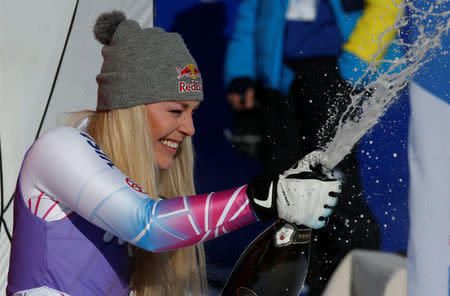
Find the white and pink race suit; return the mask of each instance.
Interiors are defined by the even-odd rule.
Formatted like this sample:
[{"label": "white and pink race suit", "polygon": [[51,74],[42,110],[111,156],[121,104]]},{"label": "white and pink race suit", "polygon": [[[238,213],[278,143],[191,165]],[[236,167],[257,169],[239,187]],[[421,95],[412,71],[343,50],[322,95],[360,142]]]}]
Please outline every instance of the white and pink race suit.
[{"label": "white and pink race suit", "polygon": [[[103,253],[105,249],[101,245],[105,231],[127,242],[152,252],[163,252],[201,243],[258,220],[250,207],[246,192],[246,186],[221,192],[159,200],[150,198],[138,184],[118,169],[102,151],[90,136],[71,127],[62,126],[48,132],[35,141],[25,157],[19,177],[16,193],[15,208],[15,225],[7,294],[40,295],[67,295],[71,294],[96,295],[111,290],[112,282],[117,281],[114,269],[107,266],[115,263]],[[74,285],[81,280],[76,276],[62,275],[65,271],[59,270],[61,263],[68,260],[75,263],[70,272],[81,276],[88,273],[91,265],[98,269],[99,265],[105,264],[104,272],[113,274],[87,279],[91,282]],[[23,259],[37,249],[48,250],[41,253],[48,258],[28,261]],[[87,249],[91,250],[90,259],[84,260],[88,254]],[[70,245],[63,243],[76,237]],[[91,236],[87,235],[81,229],[87,229]],[[81,218],[83,226],[77,227]],[[102,258],[96,261],[91,258]],[[86,262],[79,265],[75,262]],[[88,248],[92,244],[96,248]]]}]

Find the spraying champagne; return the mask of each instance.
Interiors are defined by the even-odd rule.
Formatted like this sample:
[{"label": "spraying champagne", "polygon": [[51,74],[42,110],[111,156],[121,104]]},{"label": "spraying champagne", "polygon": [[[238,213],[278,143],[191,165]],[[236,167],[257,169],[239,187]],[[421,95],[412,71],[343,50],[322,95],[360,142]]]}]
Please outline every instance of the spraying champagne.
[{"label": "spraying champagne", "polygon": [[[331,171],[322,168],[319,162],[321,151],[314,151],[306,156],[293,167],[279,176],[277,180],[270,182],[270,186],[264,185],[268,182],[260,177],[252,179],[246,191],[257,217],[266,217],[269,208],[276,209],[279,219],[254,240],[240,257],[222,292],[223,296],[234,295],[281,295],[298,296],[305,280],[308,268],[311,233],[311,228],[319,228],[325,225],[327,217],[331,214],[332,208],[336,205],[341,183],[333,177]],[[267,186],[269,193],[266,200],[259,199],[267,192]]]},{"label": "spraying champagne", "polygon": [[[450,24],[447,17],[447,21],[437,26],[433,36],[429,37],[423,29],[414,44],[406,44],[399,40],[390,43],[396,45],[406,47],[406,51],[402,57],[391,62],[387,69],[382,72],[375,70],[372,62],[369,69],[377,73],[377,79],[372,81],[361,90],[351,95],[352,102],[339,123],[335,136],[325,147],[319,157],[318,163],[329,170],[335,167],[351,150],[364,134],[372,128],[398,96],[418,69],[426,62],[425,57],[440,44],[440,36],[447,32]],[[309,249],[308,230],[279,220],[270,227],[253,242],[245,251],[236,265],[223,291],[223,295],[298,295],[306,274]],[[412,2],[406,1],[401,3],[401,8],[408,8],[412,11],[417,12],[417,16],[437,14],[434,10],[424,11],[415,8]],[[409,23],[400,15],[393,26],[399,29]],[[390,44],[388,43],[376,53],[375,58],[381,54]],[[279,244],[281,238],[291,242],[291,244]],[[302,240],[295,241],[300,235],[304,238],[303,243],[294,243]],[[448,16],[447,10],[442,16]],[[365,75],[369,75],[370,71],[367,71]]]}]

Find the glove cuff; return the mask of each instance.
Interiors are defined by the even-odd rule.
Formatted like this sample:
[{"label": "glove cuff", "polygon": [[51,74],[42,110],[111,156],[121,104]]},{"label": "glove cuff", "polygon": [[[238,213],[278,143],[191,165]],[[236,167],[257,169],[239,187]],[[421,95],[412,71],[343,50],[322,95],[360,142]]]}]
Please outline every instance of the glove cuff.
[{"label": "glove cuff", "polygon": [[248,197],[250,201],[251,206],[257,218],[263,221],[269,221],[278,218],[277,205],[277,188],[278,178],[270,178],[262,176],[258,176],[253,178],[252,178],[247,187],[246,192]]}]

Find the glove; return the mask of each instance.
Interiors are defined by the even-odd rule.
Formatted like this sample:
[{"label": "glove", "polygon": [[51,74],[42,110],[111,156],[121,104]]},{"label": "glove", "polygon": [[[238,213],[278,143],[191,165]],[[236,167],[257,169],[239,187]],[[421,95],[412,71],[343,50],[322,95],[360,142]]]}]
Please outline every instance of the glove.
[{"label": "glove", "polygon": [[304,225],[316,229],[323,227],[337,202],[337,197],[341,190],[341,181],[335,179],[330,171],[321,171],[320,158],[320,151],[314,151],[306,156],[293,167],[277,177],[271,179],[261,176],[252,179],[247,188],[247,196],[249,197],[252,208],[258,218],[262,220],[269,220],[277,217],[298,225]]}]

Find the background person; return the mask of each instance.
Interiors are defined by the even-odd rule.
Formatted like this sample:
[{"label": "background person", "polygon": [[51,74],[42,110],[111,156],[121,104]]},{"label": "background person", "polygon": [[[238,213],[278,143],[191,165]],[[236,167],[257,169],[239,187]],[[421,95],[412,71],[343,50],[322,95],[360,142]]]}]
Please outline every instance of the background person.
[{"label": "background person", "polygon": [[[408,157],[410,173],[409,208],[410,225],[408,243],[407,270],[407,295],[413,296],[424,295],[450,295],[450,229],[449,225],[450,201],[450,187],[448,181],[450,177],[450,141],[448,135],[448,128],[450,124],[450,89],[449,85],[450,75],[448,70],[449,64],[450,37],[448,32],[450,4],[446,1],[410,1],[414,8],[408,11],[409,25],[405,31],[405,39],[412,44],[424,44],[426,39],[436,36],[439,30],[444,30],[439,40],[440,46],[426,52],[424,57],[426,62],[418,69],[409,85],[409,93],[411,108],[408,139]],[[416,55],[425,48],[416,48]],[[420,33],[419,28],[423,29],[424,35]]]},{"label": "background person", "polygon": [[[287,168],[291,162],[325,145],[333,136],[341,114],[350,102],[349,96],[353,88],[365,84],[372,75],[367,75],[361,79],[378,50],[395,37],[394,29],[383,35],[385,30],[392,26],[400,10],[392,0],[343,1],[337,0],[285,1],[267,0],[242,0],[239,6],[234,31],[226,52],[225,79],[229,101],[235,112],[237,134],[252,133],[263,136],[258,156],[264,173],[275,175]],[[357,147],[338,166],[346,176],[347,182],[343,189],[346,202],[339,205],[330,223],[333,233],[316,231],[317,236],[312,245],[311,262],[307,283],[311,287],[310,295],[320,295],[330,275],[347,252],[354,248],[375,249],[380,248],[380,233],[376,222],[363,197],[363,191],[358,170]],[[399,54],[393,46],[375,60],[390,59]]]}]

